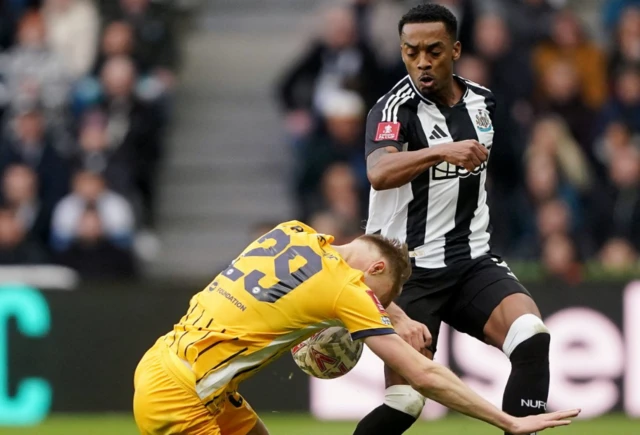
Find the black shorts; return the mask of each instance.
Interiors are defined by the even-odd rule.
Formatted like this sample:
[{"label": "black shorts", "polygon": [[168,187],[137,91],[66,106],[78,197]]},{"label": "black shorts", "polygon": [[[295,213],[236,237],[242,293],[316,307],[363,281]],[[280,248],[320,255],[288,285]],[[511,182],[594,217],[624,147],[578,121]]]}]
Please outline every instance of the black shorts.
[{"label": "black shorts", "polygon": [[508,267],[499,257],[488,255],[482,257],[443,268],[435,269],[413,268],[412,276],[404,285],[402,292],[395,302],[404,310],[409,317],[426,325],[430,329],[433,339],[430,349],[434,354],[436,350],[441,320],[458,331],[468,334],[484,342],[484,327],[494,309],[509,295],[519,293],[530,294],[520,283]]}]

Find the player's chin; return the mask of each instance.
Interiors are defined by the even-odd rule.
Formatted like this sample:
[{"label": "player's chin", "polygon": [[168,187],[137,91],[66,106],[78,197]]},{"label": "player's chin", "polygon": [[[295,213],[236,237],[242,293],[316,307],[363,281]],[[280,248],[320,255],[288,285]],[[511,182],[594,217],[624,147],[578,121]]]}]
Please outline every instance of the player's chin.
[{"label": "player's chin", "polygon": [[427,84],[420,82],[418,84],[418,89],[423,96],[428,97],[428,96],[433,94],[437,86],[436,85],[435,81],[432,81]]},{"label": "player's chin", "polygon": [[429,98],[432,94],[433,96],[433,90],[431,89],[421,88],[419,89],[421,94],[421,95],[427,98]]}]

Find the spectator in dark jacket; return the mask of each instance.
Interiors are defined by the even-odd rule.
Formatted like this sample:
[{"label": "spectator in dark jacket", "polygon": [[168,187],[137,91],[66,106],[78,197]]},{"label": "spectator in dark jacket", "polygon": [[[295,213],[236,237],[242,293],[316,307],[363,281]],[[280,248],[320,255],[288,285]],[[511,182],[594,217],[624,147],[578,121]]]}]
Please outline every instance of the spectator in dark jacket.
[{"label": "spectator in dark jacket", "polygon": [[593,225],[592,232],[601,246],[607,239],[619,237],[629,241],[637,251],[640,251],[640,155],[635,148],[627,147],[614,153],[609,163],[609,173],[611,181],[610,185],[602,186],[593,196],[591,213],[595,220]]},{"label": "spectator in dark jacket", "polygon": [[116,1],[112,1],[111,9],[106,16],[106,21],[120,20],[128,22],[134,30],[135,36],[134,57],[140,65],[142,71],[159,79],[167,89],[173,88],[176,80],[176,73],[179,66],[179,52],[175,34],[172,8],[165,4],[151,4],[150,0],[119,0],[118,6]]},{"label": "spectator in dark jacket", "polygon": [[69,248],[58,254],[57,260],[61,264],[76,270],[84,278],[122,279],[135,277],[137,273],[135,259],[131,250],[116,245],[110,242],[105,236],[100,215],[94,207],[88,206],[80,218],[77,227],[75,238]]},{"label": "spectator in dark jacket", "polygon": [[609,57],[608,74],[612,77],[625,66],[640,67],[640,2],[637,6],[626,9],[621,18],[620,22],[617,26],[614,39],[615,43]]},{"label": "spectator in dark jacket", "polygon": [[43,206],[42,202],[38,196],[38,181],[36,173],[26,165],[17,165],[8,166],[3,175],[2,182],[2,201],[5,207],[13,212],[15,216],[27,233],[28,238],[35,240],[44,246],[48,243],[49,236],[50,222],[52,210]]},{"label": "spectator in dark jacket", "polygon": [[[484,14],[478,19],[475,26],[476,55],[486,62],[488,82],[482,84],[491,89],[498,100],[499,104],[505,106],[503,110],[508,116],[523,125],[528,121],[527,116],[531,111],[530,102],[534,85],[534,81],[529,56],[515,45],[509,32],[508,25],[501,16]],[[469,56],[467,53],[461,60]]]},{"label": "spectator in dark jacket", "polygon": [[141,70],[141,65],[135,61],[134,55],[135,41],[135,36],[133,27],[127,21],[113,21],[106,26],[103,32],[100,45],[100,49],[93,70],[93,75],[98,76],[107,60],[113,57],[122,56],[132,58],[138,70]]},{"label": "spectator in dark jacket", "polygon": [[324,97],[341,88],[356,91],[364,98],[367,107],[371,107],[382,94],[382,79],[380,69],[373,53],[365,43],[357,39],[355,19],[351,10],[347,8],[333,8],[326,13],[322,37],[314,42],[304,55],[288,70],[280,84],[280,102],[287,114],[286,129],[295,136],[302,136],[310,131],[312,114],[320,110]]},{"label": "spectator in dark jacket", "polygon": [[39,264],[46,263],[48,259],[46,252],[42,245],[35,240],[26,237],[27,232],[19,220],[11,210],[5,209],[0,209],[0,265],[10,265]]},{"label": "spectator in dark jacket", "polygon": [[72,165],[74,172],[85,170],[103,175],[109,188],[123,195],[131,200],[135,199],[136,193],[133,163],[133,150],[128,146],[110,147],[107,118],[103,111],[95,110],[84,115],[78,137],[78,147],[72,159]]},{"label": "spectator in dark jacket", "polygon": [[592,162],[595,160],[592,151],[592,144],[596,134],[594,123],[595,119],[595,112],[589,108],[581,95],[577,73],[571,62],[558,61],[549,65],[542,77],[542,88],[536,103],[536,111],[540,115],[556,114],[565,120],[568,125],[572,135]]},{"label": "spectator in dark jacket", "polygon": [[113,57],[105,64],[101,72],[101,79],[105,95],[103,109],[108,118],[109,146],[113,153],[122,148],[125,153],[133,155],[133,174],[137,191],[140,192],[143,204],[143,225],[152,227],[153,219],[155,203],[155,190],[157,170],[162,152],[162,144],[160,140],[163,122],[155,106],[145,103],[138,98],[134,91],[136,76],[135,66],[130,58],[122,57]]},{"label": "spectator in dark jacket", "polygon": [[614,86],[614,93],[602,111],[598,126],[601,133],[605,132],[611,122],[621,122],[630,128],[633,133],[640,133],[640,68],[628,66],[626,66],[616,74]]},{"label": "spectator in dark jacket", "polygon": [[60,154],[56,148],[54,136],[47,133],[43,113],[38,108],[30,108],[19,114],[13,119],[13,128],[7,132],[4,145],[0,151],[0,174],[11,164],[23,164],[31,168],[38,176],[40,188],[39,196],[45,209],[50,209],[68,192],[70,175],[68,163]]},{"label": "spectator in dark jacket", "polygon": [[300,165],[297,165],[296,184],[297,195],[304,217],[308,217],[322,201],[319,200],[321,180],[326,170],[336,162],[345,162],[350,165],[355,176],[357,192],[362,204],[368,199],[369,185],[366,174],[365,162],[362,157],[364,140],[363,135],[365,111],[364,103],[357,93],[348,91],[335,91],[327,98],[322,111],[322,128],[303,142],[299,152]]}]

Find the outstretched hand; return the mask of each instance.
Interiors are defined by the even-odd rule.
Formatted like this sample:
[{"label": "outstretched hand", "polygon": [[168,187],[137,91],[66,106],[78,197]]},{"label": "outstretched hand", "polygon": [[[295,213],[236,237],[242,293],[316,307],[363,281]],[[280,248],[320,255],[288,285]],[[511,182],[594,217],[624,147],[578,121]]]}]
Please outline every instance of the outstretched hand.
[{"label": "outstretched hand", "polygon": [[507,430],[514,435],[526,435],[547,429],[571,424],[570,418],[576,417],[581,411],[580,409],[573,409],[571,410],[559,411],[551,413],[536,415],[520,418],[515,418],[512,427]]}]

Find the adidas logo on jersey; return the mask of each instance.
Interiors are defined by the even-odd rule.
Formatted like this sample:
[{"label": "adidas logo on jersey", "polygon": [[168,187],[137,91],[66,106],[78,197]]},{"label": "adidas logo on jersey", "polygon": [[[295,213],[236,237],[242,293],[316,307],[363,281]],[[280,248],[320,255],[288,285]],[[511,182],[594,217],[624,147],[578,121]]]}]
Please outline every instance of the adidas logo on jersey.
[{"label": "adidas logo on jersey", "polygon": [[440,139],[448,136],[447,135],[438,125],[435,125],[434,129],[432,131],[430,136],[429,137],[430,140]]}]

